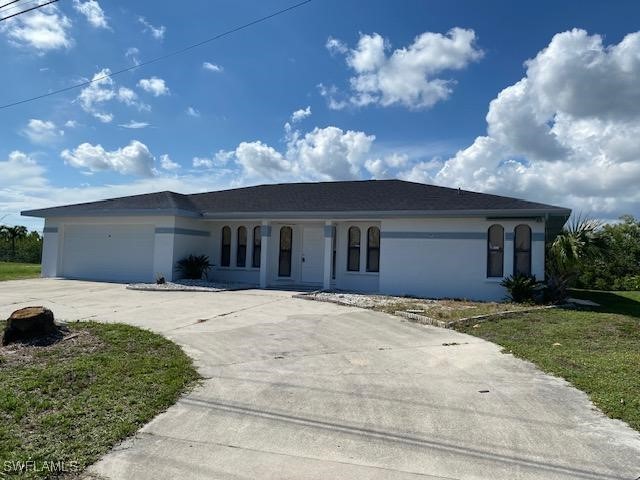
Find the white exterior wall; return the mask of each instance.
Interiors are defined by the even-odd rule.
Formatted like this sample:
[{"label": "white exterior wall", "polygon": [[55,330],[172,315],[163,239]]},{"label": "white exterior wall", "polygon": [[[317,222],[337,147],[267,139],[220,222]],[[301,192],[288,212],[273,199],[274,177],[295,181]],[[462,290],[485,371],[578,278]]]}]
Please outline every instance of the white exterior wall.
[{"label": "white exterior wall", "polygon": [[[175,278],[175,262],[191,254],[207,254],[215,266],[210,272],[210,279],[260,285],[261,269],[252,267],[253,247],[253,229],[264,222],[263,233],[270,237],[262,237],[263,247],[261,262],[268,267],[262,271],[265,286],[301,285],[302,256],[311,252],[303,252],[303,228],[323,229],[323,237],[313,260],[320,262],[322,271],[317,281],[305,286],[322,288],[326,284],[326,267],[331,265],[332,249],[326,236],[332,226],[336,226],[336,258],[335,279],[331,277],[330,286],[336,289],[431,297],[450,297],[499,300],[506,294],[499,284],[502,278],[487,278],[487,229],[493,224],[503,225],[505,232],[504,255],[504,276],[513,274],[513,230],[519,224],[529,225],[532,230],[532,273],[539,279],[544,279],[544,222],[532,220],[489,220],[482,218],[385,219],[380,221],[315,221],[300,219],[285,222],[267,219],[226,222],[167,216],[132,216],[128,217],[70,217],[45,219],[42,275],[48,277],[62,276],[64,272],[63,252],[65,231],[71,226],[146,225],[153,228],[153,250],[150,282],[160,273],[170,280]],[[282,225],[293,227],[292,275],[289,279],[278,278],[279,234]],[[367,230],[372,225],[381,229],[380,273],[366,272]],[[361,230],[360,272],[347,272],[348,228],[355,225]],[[220,267],[221,232],[224,225],[231,227],[230,267]],[[238,226],[247,227],[247,259],[245,268],[236,266]],[[101,252],[107,262],[110,256],[123,254],[118,251]],[[91,244],[79,247],[91,250]]]},{"label": "white exterior wall", "polygon": [[380,292],[389,294],[422,296],[436,298],[463,298],[485,300],[499,300],[505,297],[505,289],[499,285],[503,278],[487,278],[487,229],[494,224],[503,225],[505,232],[504,255],[504,277],[513,274],[513,231],[516,226],[522,224],[530,225],[532,232],[532,273],[539,279],[544,279],[544,221],[490,220],[474,218],[452,218],[447,219],[391,219],[382,221]]}]

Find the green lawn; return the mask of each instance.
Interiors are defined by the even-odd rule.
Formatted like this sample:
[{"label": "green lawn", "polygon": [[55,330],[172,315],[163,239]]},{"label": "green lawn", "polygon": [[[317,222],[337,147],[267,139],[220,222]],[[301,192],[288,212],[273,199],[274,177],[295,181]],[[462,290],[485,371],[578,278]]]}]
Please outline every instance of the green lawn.
[{"label": "green lawn", "polygon": [[636,430],[640,430],[640,292],[611,292],[573,291],[571,296],[593,300],[602,306],[589,310],[544,310],[477,324],[477,326],[459,327],[460,331],[478,336],[503,346],[505,350],[517,356],[531,361],[547,372],[564,378],[580,389],[588,393],[593,402],[608,416],[625,421]]},{"label": "green lawn", "polygon": [[41,272],[41,268],[40,264],[15,263],[11,262],[0,262],[0,281],[21,279],[39,277]]},{"label": "green lawn", "polygon": [[[78,335],[46,347],[11,346],[0,348],[0,478],[10,477],[36,479],[52,477],[46,469],[50,462],[64,462],[67,470],[81,470],[95,461],[119,441],[129,436],[159,413],[174,403],[181,394],[198,380],[191,361],[177,345],[157,334],[126,325],[83,322],[70,324],[66,336]],[[22,473],[8,471],[29,459],[35,466]]]}]

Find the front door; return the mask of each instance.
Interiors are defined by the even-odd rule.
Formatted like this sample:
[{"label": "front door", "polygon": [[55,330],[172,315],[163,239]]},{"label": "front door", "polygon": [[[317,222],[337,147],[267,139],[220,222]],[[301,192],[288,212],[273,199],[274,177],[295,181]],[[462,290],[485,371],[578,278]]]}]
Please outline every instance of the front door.
[{"label": "front door", "polygon": [[323,226],[304,226],[303,230],[301,266],[301,283],[323,283],[323,264],[324,242]]}]

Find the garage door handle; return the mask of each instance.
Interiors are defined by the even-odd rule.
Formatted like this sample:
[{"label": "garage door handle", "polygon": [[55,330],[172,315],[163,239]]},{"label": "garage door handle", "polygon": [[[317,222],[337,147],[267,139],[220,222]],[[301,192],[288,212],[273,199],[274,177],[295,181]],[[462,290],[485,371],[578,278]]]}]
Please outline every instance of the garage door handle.
[{"label": "garage door handle", "polygon": [[303,255],[302,260],[303,264],[305,262],[305,258]]}]

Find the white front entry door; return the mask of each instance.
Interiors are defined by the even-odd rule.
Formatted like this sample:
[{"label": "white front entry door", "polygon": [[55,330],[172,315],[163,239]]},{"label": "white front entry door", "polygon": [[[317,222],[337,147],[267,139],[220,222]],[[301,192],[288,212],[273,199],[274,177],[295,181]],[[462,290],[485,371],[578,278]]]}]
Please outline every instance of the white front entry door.
[{"label": "white front entry door", "polygon": [[323,266],[324,244],[324,235],[322,226],[304,226],[303,230],[301,274],[301,283],[323,283]]}]

